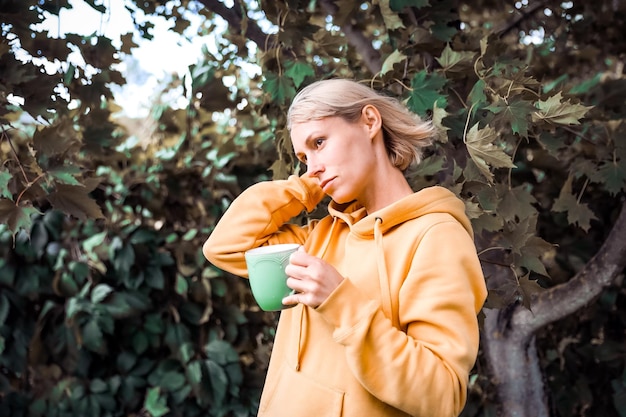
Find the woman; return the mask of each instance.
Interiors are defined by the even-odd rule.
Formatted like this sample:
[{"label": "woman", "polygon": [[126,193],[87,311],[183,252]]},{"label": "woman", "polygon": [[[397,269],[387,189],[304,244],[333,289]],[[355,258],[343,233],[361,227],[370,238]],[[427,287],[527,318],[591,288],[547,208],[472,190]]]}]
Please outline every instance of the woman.
[{"label": "woman", "polygon": [[[354,81],[335,79],[316,82],[297,93],[288,113],[288,126],[296,156],[307,168],[307,173],[284,180],[262,182],[249,187],[230,206],[202,248],[205,255],[214,265],[246,278],[245,250],[277,243],[300,243],[304,247],[290,256],[287,285],[296,291],[282,302],[295,307],[281,313],[258,416],[334,417],[419,416],[457,416],[465,405],[468,376],[476,358],[479,340],[477,317],[487,294],[473,239],[473,233],[461,200],[448,190],[437,186],[414,192],[402,173],[413,162],[419,162],[420,150],[430,142],[435,131],[430,123],[420,120],[398,102]],[[304,210],[311,212],[326,194],[332,198],[326,217],[303,227],[288,223]]]}]

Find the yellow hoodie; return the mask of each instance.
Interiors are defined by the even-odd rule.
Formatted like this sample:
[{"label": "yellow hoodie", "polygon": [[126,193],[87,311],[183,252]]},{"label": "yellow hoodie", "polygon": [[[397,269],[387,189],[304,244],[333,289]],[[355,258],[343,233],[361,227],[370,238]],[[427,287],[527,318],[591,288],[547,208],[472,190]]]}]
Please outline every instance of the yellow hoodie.
[{"label": "yellow hoodie", "polygon": [[369,215],[356,203],[341,205],[330,202],[328,216],[303,227],[287,223],[295,216],[314,209],[324,196],[316,181],[307,177],[292,176],[286,180],[262,182],[249,187],[231,205],[205,243],[202,252],[217,267],[247,278],[244,252],[254,247],[279,243],[301,243],[307,252],[332,264],[345,279],[322,305],[315,309],[301,305],[281,312],[272,354],[259,409],[259,416],[280,417],[298,417],[457,416],[465,405],[468,376],[476,358],[479,341],[477,315],[486,297],[486,288],[473,240],[473,233],[462,202],[451,192],[441,187],[426,188]]}]

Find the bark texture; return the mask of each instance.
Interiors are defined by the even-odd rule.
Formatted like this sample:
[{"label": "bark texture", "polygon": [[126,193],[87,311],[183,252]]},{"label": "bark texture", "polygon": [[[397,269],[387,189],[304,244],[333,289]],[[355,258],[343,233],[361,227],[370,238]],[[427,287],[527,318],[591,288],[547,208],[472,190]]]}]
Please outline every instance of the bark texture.
[{"label": "bark texture", "polygon": [[509,417],[548,417],[550,413],[546,398],[542,371],[540,367],[535,340],[535,333],[548,324],[569,316],[595,300],[605,288],[613,284],[626,266],[626,203],[620,213],[609,235],[595,256],[587,263],[583,269],[568,281],[538,294],[532,301],[530,311],[520,304],[504,309],[485,309],[484,329],[481,336],[481,342],[485,352],[492,379],[497,389],[500,410],[499,415]]}]

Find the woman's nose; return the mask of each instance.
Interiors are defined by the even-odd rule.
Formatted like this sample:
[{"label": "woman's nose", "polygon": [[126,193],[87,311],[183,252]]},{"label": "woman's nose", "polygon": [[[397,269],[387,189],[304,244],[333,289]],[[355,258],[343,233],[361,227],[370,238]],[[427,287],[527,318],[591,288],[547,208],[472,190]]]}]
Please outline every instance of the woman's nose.
[{"label": "woman's nose", "polygon": [[319,173],[323,171],[322,164],[321,165],[317,159],[310,158],[307,162],[307,173],[308,175],[313,177],[318,175]]}]

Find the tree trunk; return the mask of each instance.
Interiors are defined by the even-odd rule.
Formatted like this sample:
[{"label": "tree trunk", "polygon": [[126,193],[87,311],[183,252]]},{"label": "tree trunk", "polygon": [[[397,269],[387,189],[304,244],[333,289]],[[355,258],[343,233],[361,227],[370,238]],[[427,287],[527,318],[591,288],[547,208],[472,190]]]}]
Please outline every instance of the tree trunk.
[{"label": "tree trunk", "polygon": [[499,407],[502,409],[499,415],[514,417],[549,417],[549,411],[544,390],[543,377],[536,348],[535,337],[521,337],[519,333],[499,328],[503,320],[504,310],[485,310],[485,320],[481,340],[485,353],[490,373],[493,381],[498,388]]},{"label": "tree trunk", "polygon": [[497,390],[500,410],[499,415],[507,417],[549,417],[549,411],[542,373],[536,348],[535,336],[538,330],[549,324],[572,314],[595,300],[605,288],[613,284],[626,266],[626,205],[623,205],[610,233],[596,255],[569,281],[541,292],[531,300],[531,311],[520,304],[512,305],[503,309],[484,309],[485,317],[481,340],[488,364],[491,379]]}]

